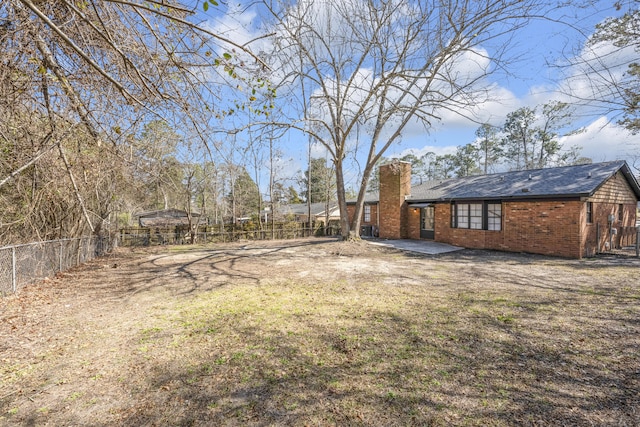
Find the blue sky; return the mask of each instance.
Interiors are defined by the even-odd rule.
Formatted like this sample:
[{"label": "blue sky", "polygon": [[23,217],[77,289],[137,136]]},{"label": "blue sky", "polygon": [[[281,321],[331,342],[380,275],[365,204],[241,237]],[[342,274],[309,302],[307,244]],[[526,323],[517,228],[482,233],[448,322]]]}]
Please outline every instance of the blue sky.
[{"label": "blue sky", "polygon": [[[511,68],[513,76],[497,82],[506,95],[504,102],[504,109],[496,114],[492,124],[499,125],[503,123],[506,113],[525,106],[533,108],[553,100],[572,101],[564,89],[574,81],[579,71],[568,65],[568,61],[578,59],[583,55],[587,55],[584,35],[564,25],[545,21],[534,21],[530,26],[516,34],[520,46],[530,53]],[[587,107],[576,104],[575,128],[584,128],[584,132],[561,139],[565,148],[574,145],[582,146],[582,155],[592,158],[594,162],[621,159],[629,159],[635,154],[640,152],[640,135],[634,135],[616,124],[616,114],[606,114],[600,109]],[[474,141],[477,124],[462,120],[449,120],[438,124],[432,132],[422,138],[412,138],[404,141],[392,151],[396,154],[405,154],[411,149],[419,152],[430,151],[453,152],[456,146]],[[597,2],[593,8],[577,11],[576,23],[590,35],[597,24],[610,16],[619,16],[624,10],[616,11],[613,6],[613,2]],[[638,55],[630,49],[621,55]]]},{"label": "blue sky", "polygon": [[[625,7],[633,7],[633,1],[623,2],[622,10],[615,10],[613,1],[599,1],[594,3],[593,7],[569,11],[574,28],[544,20],[534,21],[531,25],[515,34],[515,48],[522,53],[521,59],[513,64],[509,76],[495,79],[495,101],[484,110],[485,118],[494,125],[503,124],[506,114],[521,107],[535,107],[554,100],[573,102],[567,92],[583,90],[584,73],[577,67],[569,65],[569,62],[593,57],[593,51],[585,46],[586,37],[593,33],[596,24],[610,16],[618,16],[625,12]],[[591,158],[595,162],[619,159],[631,159],[635,153],[640,153],[640,135],[632,135],[615,123],[615,116],[598,109],[577,105],[576,110],[575,128],[584,128],[585,132],[560,140],[566,148],[575,145],[582,147],[582,155]],[[408,130],[403,134],[402,140],[385,153],[385,157],[399,156],[411,151],[419,155],[429,151],[439,154],[453,153],[457,146],[473,142],[478,124],[454,115],[448,115],[432,127],[427,134],[420,125]],[[209,26],[232,40],[242,43],[260,35],[262,30],[256,27],[261,20],[256,9],[250,6],[240,15],[234,13],[232,17],[222,5],[208,21]],[[279,148],[284,153],[279,171],[284,174],[292,174],[297,171],[306,169],[307,159],[306,136],[294,133],[279,140]],[[637,52],[630,48],[608,58],[614,65],[637,56]],[[315,157],[323,156],[323,149],[317,145],[312,148]],[[356,186],[357,170],[352,170],[349,185]],[[598,51],[607,53],[611,46],[600,46]],[[252,46],[259,49],[259,43]]]}]

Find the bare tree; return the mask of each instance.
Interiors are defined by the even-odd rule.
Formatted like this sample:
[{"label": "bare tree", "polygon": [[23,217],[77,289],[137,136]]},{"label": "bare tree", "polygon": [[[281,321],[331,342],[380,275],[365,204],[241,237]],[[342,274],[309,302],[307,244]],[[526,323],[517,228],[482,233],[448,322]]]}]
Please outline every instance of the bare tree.
[{"label": "bare tree", "polygon": [[[85,217],[90,218],[94,233],[101,234],[108,230],[116,212],[123,208],[129,195],[135,196],[131,184],[134,180],[130,170],[117,151],[111,146],[87,146],[78,152],[77,147],[88,136],[80,132],[69,134],[55,149],[44,152],[37,161],[9,180],[0,190],[0,244],[53,239],[83,235],[91,232]],[[9,170],[12,164],[6,165],[8,159],[14,158],[17,164],[23,161],[37,149],[28,145],[25,140],[19,138],[13,146],[3,145],[1,170]],[[68,185],[70,173],[73,178],[73,185]],[[78,201],[78,194],[83,202]]]},{"label": "bare tree", "polygon": [[612,5],[618,11],[626,7],[626,11],[618,16],[608,18],[596,26],[595,31],[588,39],[581,52],[568,60],[566,69],[571,73],[571,81],[576,82],[566,88],[566,92],[577,103],[595,108],[596,113],[619,118],[618,122],[634,134],[640,132],[640,63],[637,59],[640,52],[640,0],[630,0],[626,2],[617,1]]},{"label": "bare tree", "polygon": [[[343,239],[358,238],[360,221],[368,182],[377,162],[388,148],[400,139],[405,129],[418,123],[429,129],[432,123],[448,113],[463,114],[487,99],[488,75],[498,69],[504,69],[508,60],[506,50],[513,32],[527,23],[528,18],[545,10],[542,2],[530,0],[509,0],[498,2],[487,0],[442,1],[438,0],[417,2],[408,0],[381,1],[373,0],[351,0],[344,2],[306,0],[293,3],[281,2],[262,3],[273,15],[276,36],[272,56],[281,73],[282,89],[294,88],[307,95],[301,104],[305,109],[296,117],[306,120],[299,127],[311,135],[328,150],[335,168]],[[363,167],[358,189],[355,214],[350,224],[346,207],[347,161],[354,157]]]},{"label": "bare tree", "polygon": [[[56,153],[66,169],[66,179],[74,190],[77,204],[88,227],[95,232],[99,229],[81,188],[82,177],[72,167],[72,149],[66,142],[70,134],[83,135],[83,139],[75,138],[75,151],[81,153],[89,147],[102,147],[109,141],[114,154],[120,153],[123,160],[130,151],[128,142],[140,126],[152,119],[184,124],[200,137],[200,143],[207,143],[209,118],[216,115],[219,87],[226,80],[239,81],[234,69],[242,65],[235,62],[233,48],[240,52],[244,48],[200,26],[195,8],[201,3],[176,0],[149,1],[113,0],[76,1],[68,0],[4,0],[0,6],[0,116],[0,142],[4,145],[21,148],[24,155],[12,160],[0,159],[0,189],[21,174],[35,168],[52,153]],[[225,52],[219,45],[225,43]]]}]

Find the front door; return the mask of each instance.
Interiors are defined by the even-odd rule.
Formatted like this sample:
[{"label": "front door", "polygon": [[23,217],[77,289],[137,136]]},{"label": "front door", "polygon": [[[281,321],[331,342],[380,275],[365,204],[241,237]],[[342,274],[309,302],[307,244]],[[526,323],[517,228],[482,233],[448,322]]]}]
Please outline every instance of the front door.
[{"label": "front door", "polygon": [[424,239],[434,239],[434,227],[435,223],[434,212],[434,206],[429,206],[421,209],[421,223],[420,237]]}]

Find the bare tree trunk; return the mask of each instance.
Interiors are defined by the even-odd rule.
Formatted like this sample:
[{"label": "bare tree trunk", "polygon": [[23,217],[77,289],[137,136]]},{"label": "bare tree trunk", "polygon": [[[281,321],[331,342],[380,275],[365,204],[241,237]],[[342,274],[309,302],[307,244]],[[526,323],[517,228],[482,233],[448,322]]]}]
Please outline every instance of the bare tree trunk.
[{"label": "bare tree trunk", "polygon": [[93,235],[95,230],[88,213],[83,199],[78,188],[77,184],[66,155],[63,147],[59,140],[58,145],[60,155],[63,160],[67,172],[73,187],[75,195],[81,207],[86,222],[90,229]]},{"label": "bare tree trunk", "polygon": [[[342,238],[344,240],[358,240],[358,233],[353,233],[350,228],[348,210],[344,191],[338,191],[337,194],[338,204],[340,212],[340,219]],[[336,179],[336,183],[339,189],[344,187],[343,163],[341,158],[335,159]]]}]

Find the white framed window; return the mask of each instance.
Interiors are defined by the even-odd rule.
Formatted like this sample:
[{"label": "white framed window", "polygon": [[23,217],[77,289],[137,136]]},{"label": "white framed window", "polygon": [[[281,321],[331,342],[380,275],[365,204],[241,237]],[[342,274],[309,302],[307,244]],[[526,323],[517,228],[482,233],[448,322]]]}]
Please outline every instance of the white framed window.
[{"label": "white framed window", "polygon": [[469,204],[456,204],[457,212],[457,228],[469,228]]},{"label": "white framed window", "polygon": [[367,223],[371,222],[371,205],[364,205],[363,220],[363,222]]},{"label": "white framed window", "polygon": [[487,230],[496,231],[501,231],[501,204],[495,203],[488,203],[487,206]]},{"label": "white framed window", "polygon": [[469,204],[469,215],[470,227],[468,228],[475,229],[483,229],[483,204]]},{"label": "white framed window", "polygon": [[481,203],[453,203],[451,206],[451,228],[459,228],[480,230],[501,231],[502,212],[501,203],[494,203],[485,202]]}]

